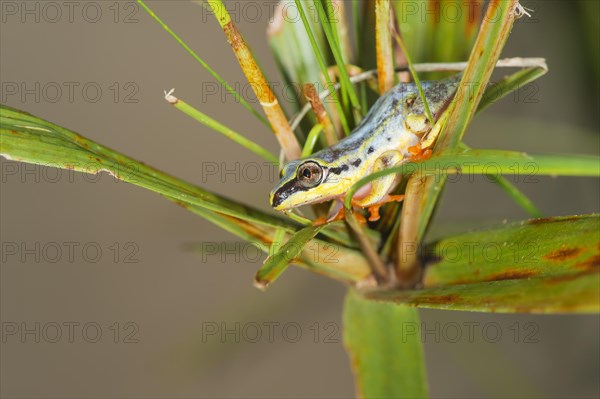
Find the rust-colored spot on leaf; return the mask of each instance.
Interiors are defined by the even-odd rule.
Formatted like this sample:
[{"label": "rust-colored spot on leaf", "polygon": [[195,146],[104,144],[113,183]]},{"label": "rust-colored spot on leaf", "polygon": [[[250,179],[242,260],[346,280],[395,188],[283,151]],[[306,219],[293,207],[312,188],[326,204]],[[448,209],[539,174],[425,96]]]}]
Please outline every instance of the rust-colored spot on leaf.
[{"label": "rust-colored spot on leaf", "polygon": [[551,285],[565,282],[575,280],[586,275],[593,274],[598,272],[598,270],[588,270],[583,272],[575,273],[568,273],[557,276],[550,277],[545,279],[544,282]]},{"label": "rust-colored spot on leaf", "polygon": [[575,257],[582,252],[582,248],[564,248],[566,249],[561,249],[553,251],[548,254],[543,256],[543,258],[553,261],[562,262]]},{"label": "rust-colored spot on leaf", "polygon": [[315,86],[311,83],[303,84],[303,93],[305,97],[309,102],[319,122],[322,126],[325,134],[325,136],[329,145],[333,145],[337,140],[337,139],[333,125],[321,100],[319,96],[318,92]]},{"label": "rust-colored spot on leaf", "polygon": [[460,295],[456,294],[449,294],[447,295],[435,295],[419,297],[417,301],[420,303],[429,304],[447,304],[456,303],[460,299]]},{"label": "rust-colored spot on leaf", "polygon": [[246,45],[243,38],[237,29],[237,28],[231,21],[223,26],[223,29],[229,42],[234,50],[235,51],[241,51],[246,49]]},{"label": "rust-colored spot on leaf", "polygon": [[508,280],[523,279],[533,277],[537,275],[536,271],[528,270],[508,270],[500,273],[492,274],[483,281],[495,281]]},{"label": "rust-colored spot on leaf", "polygon": [[474,31],[478,26],[479,18],[476,16],[481,15],[482,4],[478,2],[474,2],[468,6],[473,7],[472,12],[468,12],[468,22],[465,28],[465,36],[471,36],[474,32]]},{"label": "rust-colored spot on leaf", "polygon": [[591,270],[600,268],[600,254],[595,254],[595,255],[582,262],[577,263],[574,267],[585,270]]},{"label": "rust-colored spot on leaf", "polygon": [[528,224],[536,225],[541,224],[560,222],[570,221],[579,219],[579,217],[548,217],[544,218],[532,219],[528,221]]},{"label": "rust-colored spot on leaf", "polygon": [[173,202],[177,205],[182,207],[186,209],[190,208],[188,207],[190,206],[186,203],[179,200],[174,200]]},{"label": "rust-colored spot on leaf", "polygon": [[[428,4],[426,9],[427,9],[429,14],[434,15],[434,17],[432,20],[436,25],[440,23],[441,19],[440,17],[441,13],[441,5],[439,0],[429,0],[429,4]],[[430,22],[429,19],[428,22]]]}]

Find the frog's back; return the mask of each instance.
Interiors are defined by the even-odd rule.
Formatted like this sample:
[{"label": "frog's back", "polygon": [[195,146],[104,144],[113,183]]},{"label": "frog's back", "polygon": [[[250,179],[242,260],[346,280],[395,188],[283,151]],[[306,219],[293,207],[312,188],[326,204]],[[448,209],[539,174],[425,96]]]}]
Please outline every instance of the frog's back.
[{"label": "frog's back", "polygon": [[[400,83],[391,89],[377,100],[363,119],[351,134],[332,146],[315,153],[310,157],[321,159],[329,163],[334,162],[345,154],[355,153],[364,147],[367,152],[371,149],[378,152],[396,148],[405,143],[412,142],[419,139],[405,136],[409,134],[404,127],[404,122],[408,114],[421,115],[425,113],[423,104],[414,83]],[[448,94],[454,92],[461,78],[461,73],[440,81],[422,82],[422,86],[430,108],[435,117],[445,107]],[[372,142],[371,146],[364,146],[368,142]]]}]

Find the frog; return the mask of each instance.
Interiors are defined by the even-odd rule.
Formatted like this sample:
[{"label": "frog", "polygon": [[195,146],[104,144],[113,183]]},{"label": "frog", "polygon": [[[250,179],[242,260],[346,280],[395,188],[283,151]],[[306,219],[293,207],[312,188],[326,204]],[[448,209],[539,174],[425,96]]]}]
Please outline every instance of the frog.
[{"label": "frog", "polygon": [[[335,204],[327,218],[327,222],[343,218],[342,199],[354,184],[367,175],[411,161],[419,161],[429,157],[436,139],[440,131],[442,116],[447,114],[448,106],[454,97],[462,76],[461,72],[442,80],[420,82],[433,120],[428,119],[424,105],[415,83],[400,83],[380,96],[354,130],[340,141],[309,156],[290,161],[282,167],[280,180],[270,193],[270,204],[275,210],[286,212],[298,207],[334,200]],[[352,206],[360,208],[367,208],[370,213],[369,222],[379,220],[379,209],[387,203],[402,200],[404,196],[392,194],[401,179],[399,175],[389,174],[373,181],[359,189],[352,198]]]}]

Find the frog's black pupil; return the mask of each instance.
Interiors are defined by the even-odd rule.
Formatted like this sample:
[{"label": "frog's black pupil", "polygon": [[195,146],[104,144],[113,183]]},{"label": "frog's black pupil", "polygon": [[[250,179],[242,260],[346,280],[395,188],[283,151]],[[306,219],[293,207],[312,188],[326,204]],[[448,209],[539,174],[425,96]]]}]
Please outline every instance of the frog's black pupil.
[{"label": "frog's black pupil", "polygon": [[309,168],[305,168],[302,173],[302,175],[306,178],[310,178],[311,176],[311,170],[310,172]]}]

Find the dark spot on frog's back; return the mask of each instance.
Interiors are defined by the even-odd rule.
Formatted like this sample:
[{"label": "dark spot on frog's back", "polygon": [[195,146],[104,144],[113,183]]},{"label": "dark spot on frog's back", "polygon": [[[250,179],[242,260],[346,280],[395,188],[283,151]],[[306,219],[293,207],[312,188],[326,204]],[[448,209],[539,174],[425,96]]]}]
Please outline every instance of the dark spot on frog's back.
[{"label": "dark spot on frog's back", "polygon": [[368,149],[368,153],[370,154],[374,152],[374,149],[371,145]]},{"label": "dark spot on frog's back", "polygon": [[345,164],[342,164],[342,165],[330,169],[330,173],[332,173],[338,175],[343,172],[348,170],[349,168],[349,166]]},{"label": "dark spot on frog's back", "polygon": [[352,165],[355,167],[361,166],[359,165],[363,162],[362,161],[361,159],[356,159],[356,160],[352,162]]}]

